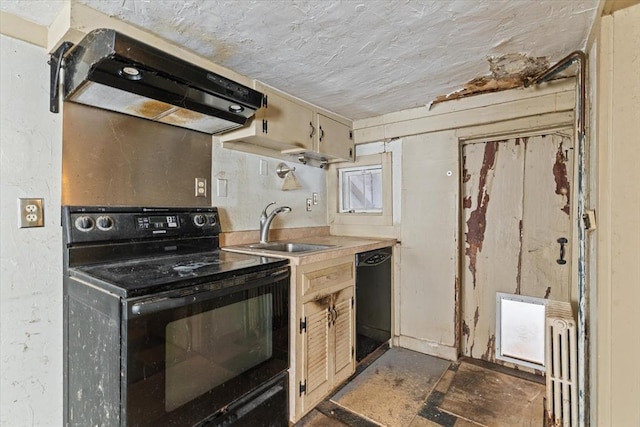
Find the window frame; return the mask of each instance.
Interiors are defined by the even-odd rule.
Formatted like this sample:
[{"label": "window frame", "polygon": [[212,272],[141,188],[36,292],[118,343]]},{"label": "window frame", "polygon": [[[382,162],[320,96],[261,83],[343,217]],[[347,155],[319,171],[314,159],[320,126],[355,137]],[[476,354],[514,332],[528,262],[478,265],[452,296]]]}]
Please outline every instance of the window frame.
[{"label": "window frame", "polygon": [[[379,164],[361,165],[345,167],[338,167],[338,213],[360,214],[364,213],[375,214],[383,214],[384,191],[383,172],[383,164]],[[346,190],[345,175],[351,172],[360,171],[362,176],[367,174],[364,172],[368,170],[373,171],[379,171],[378,177],[379,176],[380,183],[380,208],[366,209],[348,209],[343,205],[346,198],[344,193]]]},{"label": "window frame", "polygon": [[[395,231],[393,227],[393,195],[392,152],[383,152],[362,156],[358,156],[354,162],[343,162],[332,165],[332,170],[327,176],[327,186],[331,195],[328,201],[328,217],[332,233],[348,235],[355,233],[365,233],[369,235],[394,236]],[[339,169],[353,167],[360,167],[368,165],[382,165],[382,212],[371,213],[367,212],[339,212],[339,207],[341,194],[338,182]]]}]

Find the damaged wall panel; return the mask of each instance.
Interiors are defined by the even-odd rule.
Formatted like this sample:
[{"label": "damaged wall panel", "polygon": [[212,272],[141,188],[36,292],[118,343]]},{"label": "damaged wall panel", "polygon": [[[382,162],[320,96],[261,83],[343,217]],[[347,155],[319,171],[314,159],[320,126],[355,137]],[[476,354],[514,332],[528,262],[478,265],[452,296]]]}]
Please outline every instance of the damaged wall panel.
[{"label": "damaged wall panel", "polygon": [[571,243],[571,224],[568,207],[571,199],[571,173],[566,172],[573,170],[571,142],[570,137],[559,134],[466,144],[462,151],[463,172],[462,195],[464,243],[462,278],[462,326],[461,353],[466,356],[495,362],[495,331],[496,317],[495,294],[499,292],[568,301],[570,297],[569,281],[571,265],[570,247],[565,243],[563,258],[566,264],[560,264],[560,245],[557,240],[563,236]]},{"label": "damaged wall panel", "polygon": [[464,209],[465,237],[464,264],[462,273],[463,301],[462,319],[463,330],[461,354],[490,361],[494,359],[495,331],[495,292],[513,293],[517,279],[520,254],[520,231],[522,215],[523,181],[525,149],[519,138],[515,140],[468,144],[463,147],[463,164],[464,170],[463,197],[471,199],[470,207]]},{"label": "damaged wall panel", "polygon": [[[571,222],[571,183],[573,176],[573,150],[571,136],[557,134],[530,138],[527,147],[525,169],[522,253],[527,255],[522,257],[521,270],[521,294],[569,302],[571,294],[569,284],[572,268],[571,241],[572,243]],[[569,242],[564,245],[563,259],[567,264],[559,264],[561,244],[557,241],[563,237]]]}]

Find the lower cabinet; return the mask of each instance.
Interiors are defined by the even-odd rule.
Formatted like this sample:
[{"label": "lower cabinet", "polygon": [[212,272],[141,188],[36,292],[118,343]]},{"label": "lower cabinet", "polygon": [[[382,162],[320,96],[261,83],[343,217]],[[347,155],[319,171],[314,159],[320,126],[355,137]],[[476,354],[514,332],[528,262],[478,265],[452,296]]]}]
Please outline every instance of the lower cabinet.
[{"label": "lower cabinet", "polygon": [[295,421],[299,419],[321,401],[337,386],[351,375],[355,369],[355,319],[354,302],[355,276],[353,257],[349,257],[303,266],[297,275],[300,293],[298,315],[299,326],[296,341],[297,371],[296,388],[292,391],[297,394],[296,399]]},{"label": "lower cabinet", "polygon": [[303,412],[314,407],[333,387],[348,377],[352,372],[354,357],[353,327],[354,319],[353,301],[354,295],[353,288],[349,287],[330,295],[303,304],[301,333],[303,377],[299,385],[299,389]]}]

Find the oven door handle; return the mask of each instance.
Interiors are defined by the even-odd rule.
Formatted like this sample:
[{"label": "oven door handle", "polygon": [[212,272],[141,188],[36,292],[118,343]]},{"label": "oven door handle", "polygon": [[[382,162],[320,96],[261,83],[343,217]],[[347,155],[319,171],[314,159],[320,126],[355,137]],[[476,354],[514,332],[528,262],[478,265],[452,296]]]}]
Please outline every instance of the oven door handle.
[{"label": "oven door handle", "polygon": [[[131,307],[131,314],[138,316],[168,310],[212,299],[221,296],[221,289],[198,292],[186,295],[160,297],[134,303]],[[271,283],[275,283],[289,276],[289,269],[287,268],[280,270],[274,272],[265,277],[255,278],[250,275],[236,278],[234,284],[236,286],[242,286],[242,284],[251,284],[251,288],[267,285]],[[244,280],[244,283],[238,283],[238,280]]]},{"label": "oven door handle", "polygon": [[134,315],[142,315],[167,310],[194,303],[198,301],[197,294],[181,297],[164,297],[136,303],[131,308],[131,313]]}]

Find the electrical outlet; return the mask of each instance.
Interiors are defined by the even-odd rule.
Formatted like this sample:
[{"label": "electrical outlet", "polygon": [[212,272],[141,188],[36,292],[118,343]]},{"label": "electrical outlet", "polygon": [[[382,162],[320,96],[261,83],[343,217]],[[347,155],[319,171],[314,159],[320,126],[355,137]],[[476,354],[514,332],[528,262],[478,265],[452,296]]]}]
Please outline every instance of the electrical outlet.
[{"label": "electrical outlet", "polygon": [[195,196],[198,197],[207,197],[207,180],[204,178],[195,178]]},{"label": "electrical outlet", "polygon": [[28,199],[24,198],[19,198],[19,228],[42,227],[44,226],[44,204],[42,198],[32,198]]},{"label": "electrical outlet", "polygon": [[307,211],[311,211],[312,209],[312,200],[311,198],[307,198],[306,201],[306,209]]}]

